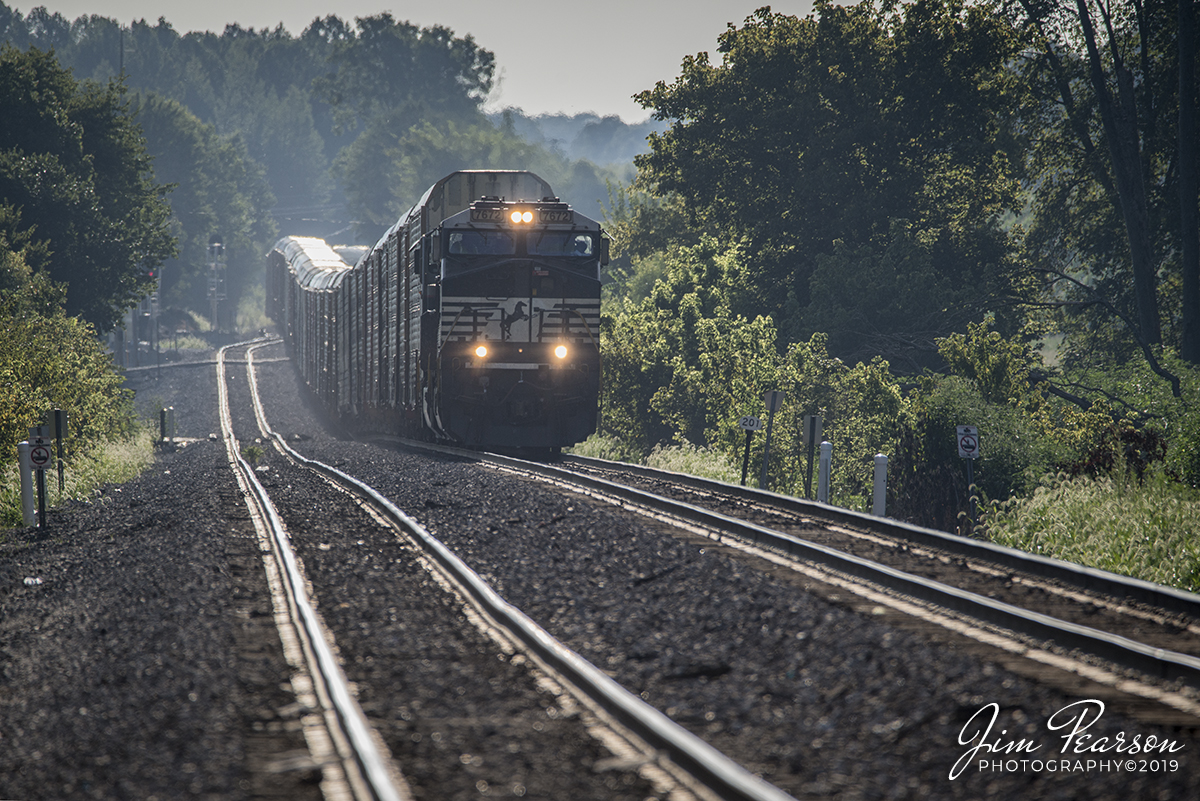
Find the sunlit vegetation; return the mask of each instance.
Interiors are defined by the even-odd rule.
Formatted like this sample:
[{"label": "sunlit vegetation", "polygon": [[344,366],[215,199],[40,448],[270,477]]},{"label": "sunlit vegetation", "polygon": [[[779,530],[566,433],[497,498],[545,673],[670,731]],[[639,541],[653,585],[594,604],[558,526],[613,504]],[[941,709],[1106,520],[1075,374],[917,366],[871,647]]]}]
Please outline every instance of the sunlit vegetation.
[{"label": "sunlit vegetation", "polygon": [[[832,501],[866,510],[875,454],[889,455],[888,514],[943,529],[973,532],[965,511],[974,492],[989,510],[983,530],[1002,542],[1182,586],[1195,587],[1194,524],[1200,469],[1200,266],[1193,131],[1180,111],[1198,105],[1177,88],[1197,69],[1171,3],[1117,1],[1101,25],[1094,4],[866,0],[849,6],[820,0],[803,20],[763,9],[714,36],[713,53],[684,57],[678,77],[663,76],[638,97],[654,122],[634,178],[602,169],[522,136],[530,121],[511,114],[496,126],[480,112],[498,66],[481,44],[440,27],[421,28],[384,14],[349,22],[327,15],[295,37],[282,29],[179,35],[164,21],[129,26],[123,83],[112,83],[122,26],[98,16],[70,22],[40,9],[23,18],[0,4],[0,36],[32,51],[5,50],[6,64],[28,61],[61,88],[53,109],[26,109],[72,147],[92,140],[50,122],[76,119],[85,131],[101,111],[116,113],[128,183],[140,191],[164,300],[202,319],[208,243],[221,236],[227,247],[237,326],[254,329],[259,256],[276,232],[337,233],[370,241],[430,182],[461,167],[533,168],[580,209],[603,197],[612,249],[601,329],[604,377],[599,433],[575,451],[730,479],[740,478],[743,415],[764,416],[763,392],[781,390],[787,399],[775,418],[767,483],[772,490],[805,495],[811,466],[799,433],[805,415],[819,415],[834,450]],[[33,228],[36,214],[100,192],[84,160],[38,151],[33,160],[65,178],[31,205],[2,198],[0,228],[25,277],[56,274],[54,226]],[[981,454],[969,489],[954,430],[965,423],[981,430]],[[28,188],[30,172],[7,141],[0,151],[0,180]],[[135,274],[105,288],[109,311],[147,282]],[[168,185],[175,258],[157,235],[165,221],[155,199]],[[76,83],[45,54],[52,46],[57,58],[97,84]],[[752,437],[751,475],[761,470],[765,436]],[[135,109],[146,149],[123,115]],[[32,412],[4,416],[18,432]],[[80,231],[115,219],[92,214]]]},{"label": "sunlit vegetation", "polygon": [[[128,436],[103,442],[87,451],[73,456],[64,466],[64,488],[59,490],[56,469],[46,472],[47,508],[55,508],[68,501],[78,501],[86,503],[103,503],[104,488],[108,485],[126,482],[138,476],[152,464],[155,427],[141,426]],[[19,478],[15,463],[8,463],[0,476],[0,527],[14,527],[23,525]]]},{"label": "sunlit vegetation", "polygon": [[1060,474],[1049,478],[1029,496],[998,505],[985,516],[988,534],[994,542],[1020,549],[1195,592],[1200,592],[1200,491],[1183,486],[1157,469],[1140,480],[1132,471],[1122,470],[1099,476]]}]

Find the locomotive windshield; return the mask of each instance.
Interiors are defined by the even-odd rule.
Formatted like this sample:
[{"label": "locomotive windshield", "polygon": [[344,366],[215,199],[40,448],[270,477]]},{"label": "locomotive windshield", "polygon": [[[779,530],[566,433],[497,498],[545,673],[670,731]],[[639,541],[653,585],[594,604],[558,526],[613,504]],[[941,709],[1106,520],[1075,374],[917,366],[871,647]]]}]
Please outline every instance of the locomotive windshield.
[{"label": "locomotive windshield", "polygon": [[508,233],[503,231],[487,230],[452,231],[449,236],[448,252],[453,255],[509,255],[515,253],[515,239]]},{"label": "locomotive windshield", "polygon": [[594,238],[592,234],[585,233],[547,231],[535,234],[531,233],[527,246],[529,255],[538,255],[564,257],[594,257]]}]

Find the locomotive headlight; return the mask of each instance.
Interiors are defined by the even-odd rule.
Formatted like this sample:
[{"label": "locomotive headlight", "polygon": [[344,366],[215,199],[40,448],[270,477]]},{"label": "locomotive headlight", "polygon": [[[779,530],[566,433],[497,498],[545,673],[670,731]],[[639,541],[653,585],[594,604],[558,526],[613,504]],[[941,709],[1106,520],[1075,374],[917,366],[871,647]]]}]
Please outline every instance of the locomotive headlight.
[{"label": "locomotive headlight", "polygon": [[513,210],[510,215],[511,221],[516,224],[525,223],[529,223],[533,220],[533,215],[531,211]]},{"label": "locomotive headlight", "polygon": [[558,345],[554,351],[555,355],[560,359],[564,359],[567,355],[569,349],[564,345]]},{"label": "locomotive headlight", "polygon": [[474,351],[476,356],[481,359],[486,358],[488,351],[487,347],[483,345],[479,345]]}]

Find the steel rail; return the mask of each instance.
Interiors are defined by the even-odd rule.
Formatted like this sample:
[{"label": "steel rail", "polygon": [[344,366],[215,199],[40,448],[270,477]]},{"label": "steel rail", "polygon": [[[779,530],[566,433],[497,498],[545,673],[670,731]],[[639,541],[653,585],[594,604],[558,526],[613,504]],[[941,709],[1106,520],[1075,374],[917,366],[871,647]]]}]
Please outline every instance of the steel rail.
[{"label": "steel rail", "polygon": [[[792,797],[758,777],[632,693],[554,637],[516,607],[504,600],[468,565],[416,521],[373,488],[334,467],[306,457],[292,449],[279,434],[269,427],[259,401],[251,359],[248,368],[260,428],[282,452],[373,504],[377,512],[405,531],[438,565],[450,575],[491,619],[542,661],[562,675],[601,709],[651,746],[664,752],[675,763],[720,797],[732,801],[795,801]],[[479,453],[462,451],[476,459]]]},{"label": "steel rail", "polygon": [[1200,687],[1200,658],[1144,644],[1122,636],[1062,620],[921,577],[788,534],[603,479],[543,464],[491,453],[486,454],[454,448],[438,448],[454,454],[502,465],[508,469],[574,486],[594,494],[674,518],[715,532],[728,533],[742,539],[885,587],[891,590],[1033,638],[1052,640],[1062,647],[1074,648],[1153,677],[1182,680]]},{"label": "steel rail", "polygon": [[[329,703],[340,730],[341,738],[349,745],[353,764],[348,766],[343,758],[343,770],[352,766],[362,781],[347,781],[347,787],[356,798],[372,801],[406,801],[412,797],[407,788],[394,782],[389,765],[377,747],[363,712],[351,692],[345,677],[325,635],[325,630],[311,601],[286,529],[268,494],[255,475],[253,468],[241,457],[233,431],[225,375],[225,352],[230,348],[267,344],[261,338],[225,346],[218,351],[217,366],[219,409],[223,439],[231,465],[249,491],[255,504],[265,517],[271,537],[272,548],[281,567],[281,573],[297,634],[302,640],[310,677],[317,688],[317,698]],[[323,716],[328,727],[331,723],[328,714]]]},{"label": "steel rail", "polygon": [[1154,583],[962,536],[816,502],[761,490],[654,468],[573,455],[563,455],[562,461],[596,469],[631,473],[641,477],[663,480],[701,491],[726,495],[777,511],[803,516],[921,545],[1011,570],[1061,582],[1078,589],[1144,603],[1163,610],[1200,618],[1200,595]]}]

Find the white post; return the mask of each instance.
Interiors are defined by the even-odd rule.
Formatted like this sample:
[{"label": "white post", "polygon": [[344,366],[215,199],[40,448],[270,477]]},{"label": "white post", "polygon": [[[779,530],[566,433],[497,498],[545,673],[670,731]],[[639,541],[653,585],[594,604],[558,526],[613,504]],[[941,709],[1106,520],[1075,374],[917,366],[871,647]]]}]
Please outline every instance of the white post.
[{"label": "white post", "polygon": [[885,517],[887,469],[888,457],[884,454],[877,454],[874,458],[874,478],[873,515],[881,517]]},{"label": "white post", "polygon": [[823,441],[820,445],[818,489],[817,498],[818,502],[825,503],[829,503],[831,460],[833,447],[831,442]]},{"label": "white post", "polygon": [[18,442],[19,460],[19,467],[21,490],[21,501],[24,526],[31,527],[36,524],[35,503],[32,470],[33,472],[32,462],[30,457],[31,445],[28,441]]}]

